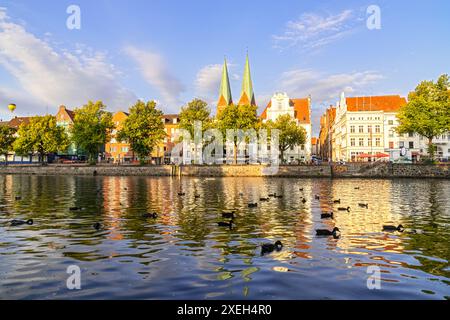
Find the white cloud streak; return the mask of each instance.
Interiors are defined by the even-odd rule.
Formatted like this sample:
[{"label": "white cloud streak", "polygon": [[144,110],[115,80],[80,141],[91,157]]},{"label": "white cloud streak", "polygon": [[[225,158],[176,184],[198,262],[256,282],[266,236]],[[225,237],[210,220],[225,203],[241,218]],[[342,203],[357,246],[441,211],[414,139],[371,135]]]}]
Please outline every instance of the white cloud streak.
[{"label": "white cloud streak", "polygon": [[174,110],[178,108],[181,103],[180,96],[185,89],[183,85],[170,71],[165,61],[161,55],[150,51],[140,49],[132,46],[125,47],[125,52],[133,59],[138,66],[143,78],[147,81],[149,85],[158,90],[164,103],[168,104],[168,108]]},{"label": "white cloud streak", "polygon": [[[27,112],[42,113],[48,105],[52,110],[62,103],[70,107],[78,107],[84,104],[89,100],[102,100],[112,110],[126,108],[137,99],[134,93],[122,86],[117,79],[118,73],[114,66],[108,63],[106,54],[95,52],[59,50],[45,41],[26,31],[22,25],[12,22],[5,9],[0,9],[0,63],[19,83],[23,92],[34,100],[34,105],[40,106],[40,110],[36,110],[32,105],[18,106],[18,111]],[[19,96],[9,98],[14,101],[24,100]],[[10,88],[3,88],[2,90],[10,91]]]},{"label": "white cloud streak", "polygon": [[330,14],[326,16],[322,16],[315,13],[306,13],[300,16],[299,20],[290,21],[286,24],[284,33],[280,35],[274,35],[273,39],[275,43],[275,47],[281,49],[285,49],[293,47],[298,47],[307,50],[316,49],[325,46],[342,38],[353,32],[355,24],[357,20],[352,10],[345,10],[337,14]]}]

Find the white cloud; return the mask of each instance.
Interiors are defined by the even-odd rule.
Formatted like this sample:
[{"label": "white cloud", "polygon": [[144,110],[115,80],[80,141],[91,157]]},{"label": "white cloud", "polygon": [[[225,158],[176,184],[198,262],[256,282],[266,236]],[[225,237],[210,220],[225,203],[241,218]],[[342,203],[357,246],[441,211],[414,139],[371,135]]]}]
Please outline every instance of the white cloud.
[{"label": "white cloud", "polygon": [[168,108],[174,110],[178,108],[180,103],[180,95],[185,89],[183,85],[170,71],[164,59],[158,54],[131,46],[125,48],[125,52],[136,62],[145,80],[153,87],[159,91],[164,102],[168,104]]},{"label": "white cloud", "polygon": [[210,105],[217,102],[221,81],[223,65],[217,64],[212,64],[206,66],[199,70],[196,76],[195,84],[195,88],[196,92],[201,98],[206,100]]},{"label": "white cloud", "polygon": [[367,94],[362,92],[369,90],[372,85],[384,78],[381,74],[375,71],[368,71],[344,73],[333,74],[329,74],[308,69],[298,69],[285,72],[281,75],[279,83],[282,90],[287,92],[290,97],[297,98],[307,97],[310,94],[312,98],[313,108],[312,120],[314,131],[317,135],[320,117],[324,113],[326,108],[331,104],[335,104],[338,100],[341,92],[343,91],[347,94]]},{"label": "white cloud", "polygon": [[354,24],[358,21],[352,10],[345,10],[340,13],[334,15],[330,14],[326,16],[322,16],[314,13],[306,13],[300,16],[299,20],[290,21],[286,24],[284,33],[281,35],[274,35],[275,47],[282,49],[293,47],[299,47],[303,49],[316,49],[338,40],[344,37],[354,31]]},{"label": "white cloud", "polygon": [[[64,104],[70,107],[78,107],[90,100],[102,100],[111,109],[126,108],[137,99],[134,93],[122,86],[117,79],[118,73],[112,64],[108,63],[106,55],[98,52],[86,53],[78,51],[60,50],[47,42],[26,31],[22,25],[12,22],[8,16],[5,9],[0,9],[0,63],[19,83],[23,92],[34,100],[35,104],[41,106],[39,111],[30,106],[17,106],[23,112],[30,111],[34,113],[43,113],[47,105],[54,110],[58,105]],[[14,101],[22,100],[20,96],[10,97]]]},{"label": "white cloud", "polygon": [[322,102],[337,98],[340,92],[344,91],[348,93],[353,93],[361,89],[366,88],[377,81],[383,78],[382,75],[377,72],[373,71],[353,72],[349,73],[329,74],[308,69],[297,69],[289,71],[283,73],[280,78],[280,87],[292,96],[306,96],[310,94],[316,102]]}]

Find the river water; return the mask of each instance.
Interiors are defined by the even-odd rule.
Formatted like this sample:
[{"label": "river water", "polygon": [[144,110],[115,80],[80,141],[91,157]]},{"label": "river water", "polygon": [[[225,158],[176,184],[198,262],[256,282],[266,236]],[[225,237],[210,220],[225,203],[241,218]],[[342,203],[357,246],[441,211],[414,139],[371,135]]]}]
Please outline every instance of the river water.
[{"label": "river water", "polygon": [[[189,178],[34,176],[0,176],[0,299],[450,299],[450,180],[361,180],[233,178],[199,179]],[[79,266],[81,273],[81,290],[68,290],[67,283],[69,266]],[[237,212],[234,229],[218,226],[216,222],[223,221],[221,211],[234,208]],[[262,256],[260,245],[281,240],[284,246],[281,251]],[[341,238],[316,237],[315,229],[332,229],[339,226]],[[394,225],[402,224],[406,229],[403,233],[381,231],[385,224]],[[31,219],[35,224],[12,227],[7,223],[14,219]],[[264,203],[259,200],[272,192],[284,196]],[[321,220],[321,211],[335,211],[334,220]],[[159,212],[157,219],[142,217],[143,212]],[[350,212],[339,212],[336,208],[351,206]],[[103,225],[99,231],[92,227],[97,221]],[[258,208],[248,208],[250,202],[258,202]],[[369,209],[358,207],[361,202],[369,204]],[[79,211],[69,211],[74,206],[85,208]],[[340,198],[341,204],[332,203]]]}]

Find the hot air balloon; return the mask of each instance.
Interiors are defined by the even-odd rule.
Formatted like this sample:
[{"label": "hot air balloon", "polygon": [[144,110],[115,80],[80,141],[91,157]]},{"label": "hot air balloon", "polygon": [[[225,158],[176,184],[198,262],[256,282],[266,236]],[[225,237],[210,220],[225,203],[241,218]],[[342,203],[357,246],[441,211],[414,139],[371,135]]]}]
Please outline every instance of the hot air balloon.
[{"label": "hot air balloon", "polygon": [[11,112],[14,112],[16,109],[16,105],[14,104],[10,104],[9,103],[8,108]]}]

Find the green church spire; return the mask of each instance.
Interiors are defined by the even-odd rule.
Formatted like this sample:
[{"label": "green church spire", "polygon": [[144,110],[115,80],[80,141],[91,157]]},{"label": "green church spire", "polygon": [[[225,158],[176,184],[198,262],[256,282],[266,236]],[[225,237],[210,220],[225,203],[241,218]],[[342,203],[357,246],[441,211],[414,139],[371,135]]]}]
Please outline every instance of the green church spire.
[{"label": "green church spire", "polygon": [[251,76],[249,58],[247,53],[246,61],[243,78],[241,97],[239,103],[239,105],[256,105]]},{"label": "green church spire", "polygon": [[218,107],[225,107],[230,105],[233,103],[232,98],[228,72],[226,59],[225,59],[223,67],[222,77],[220,89]]}]

